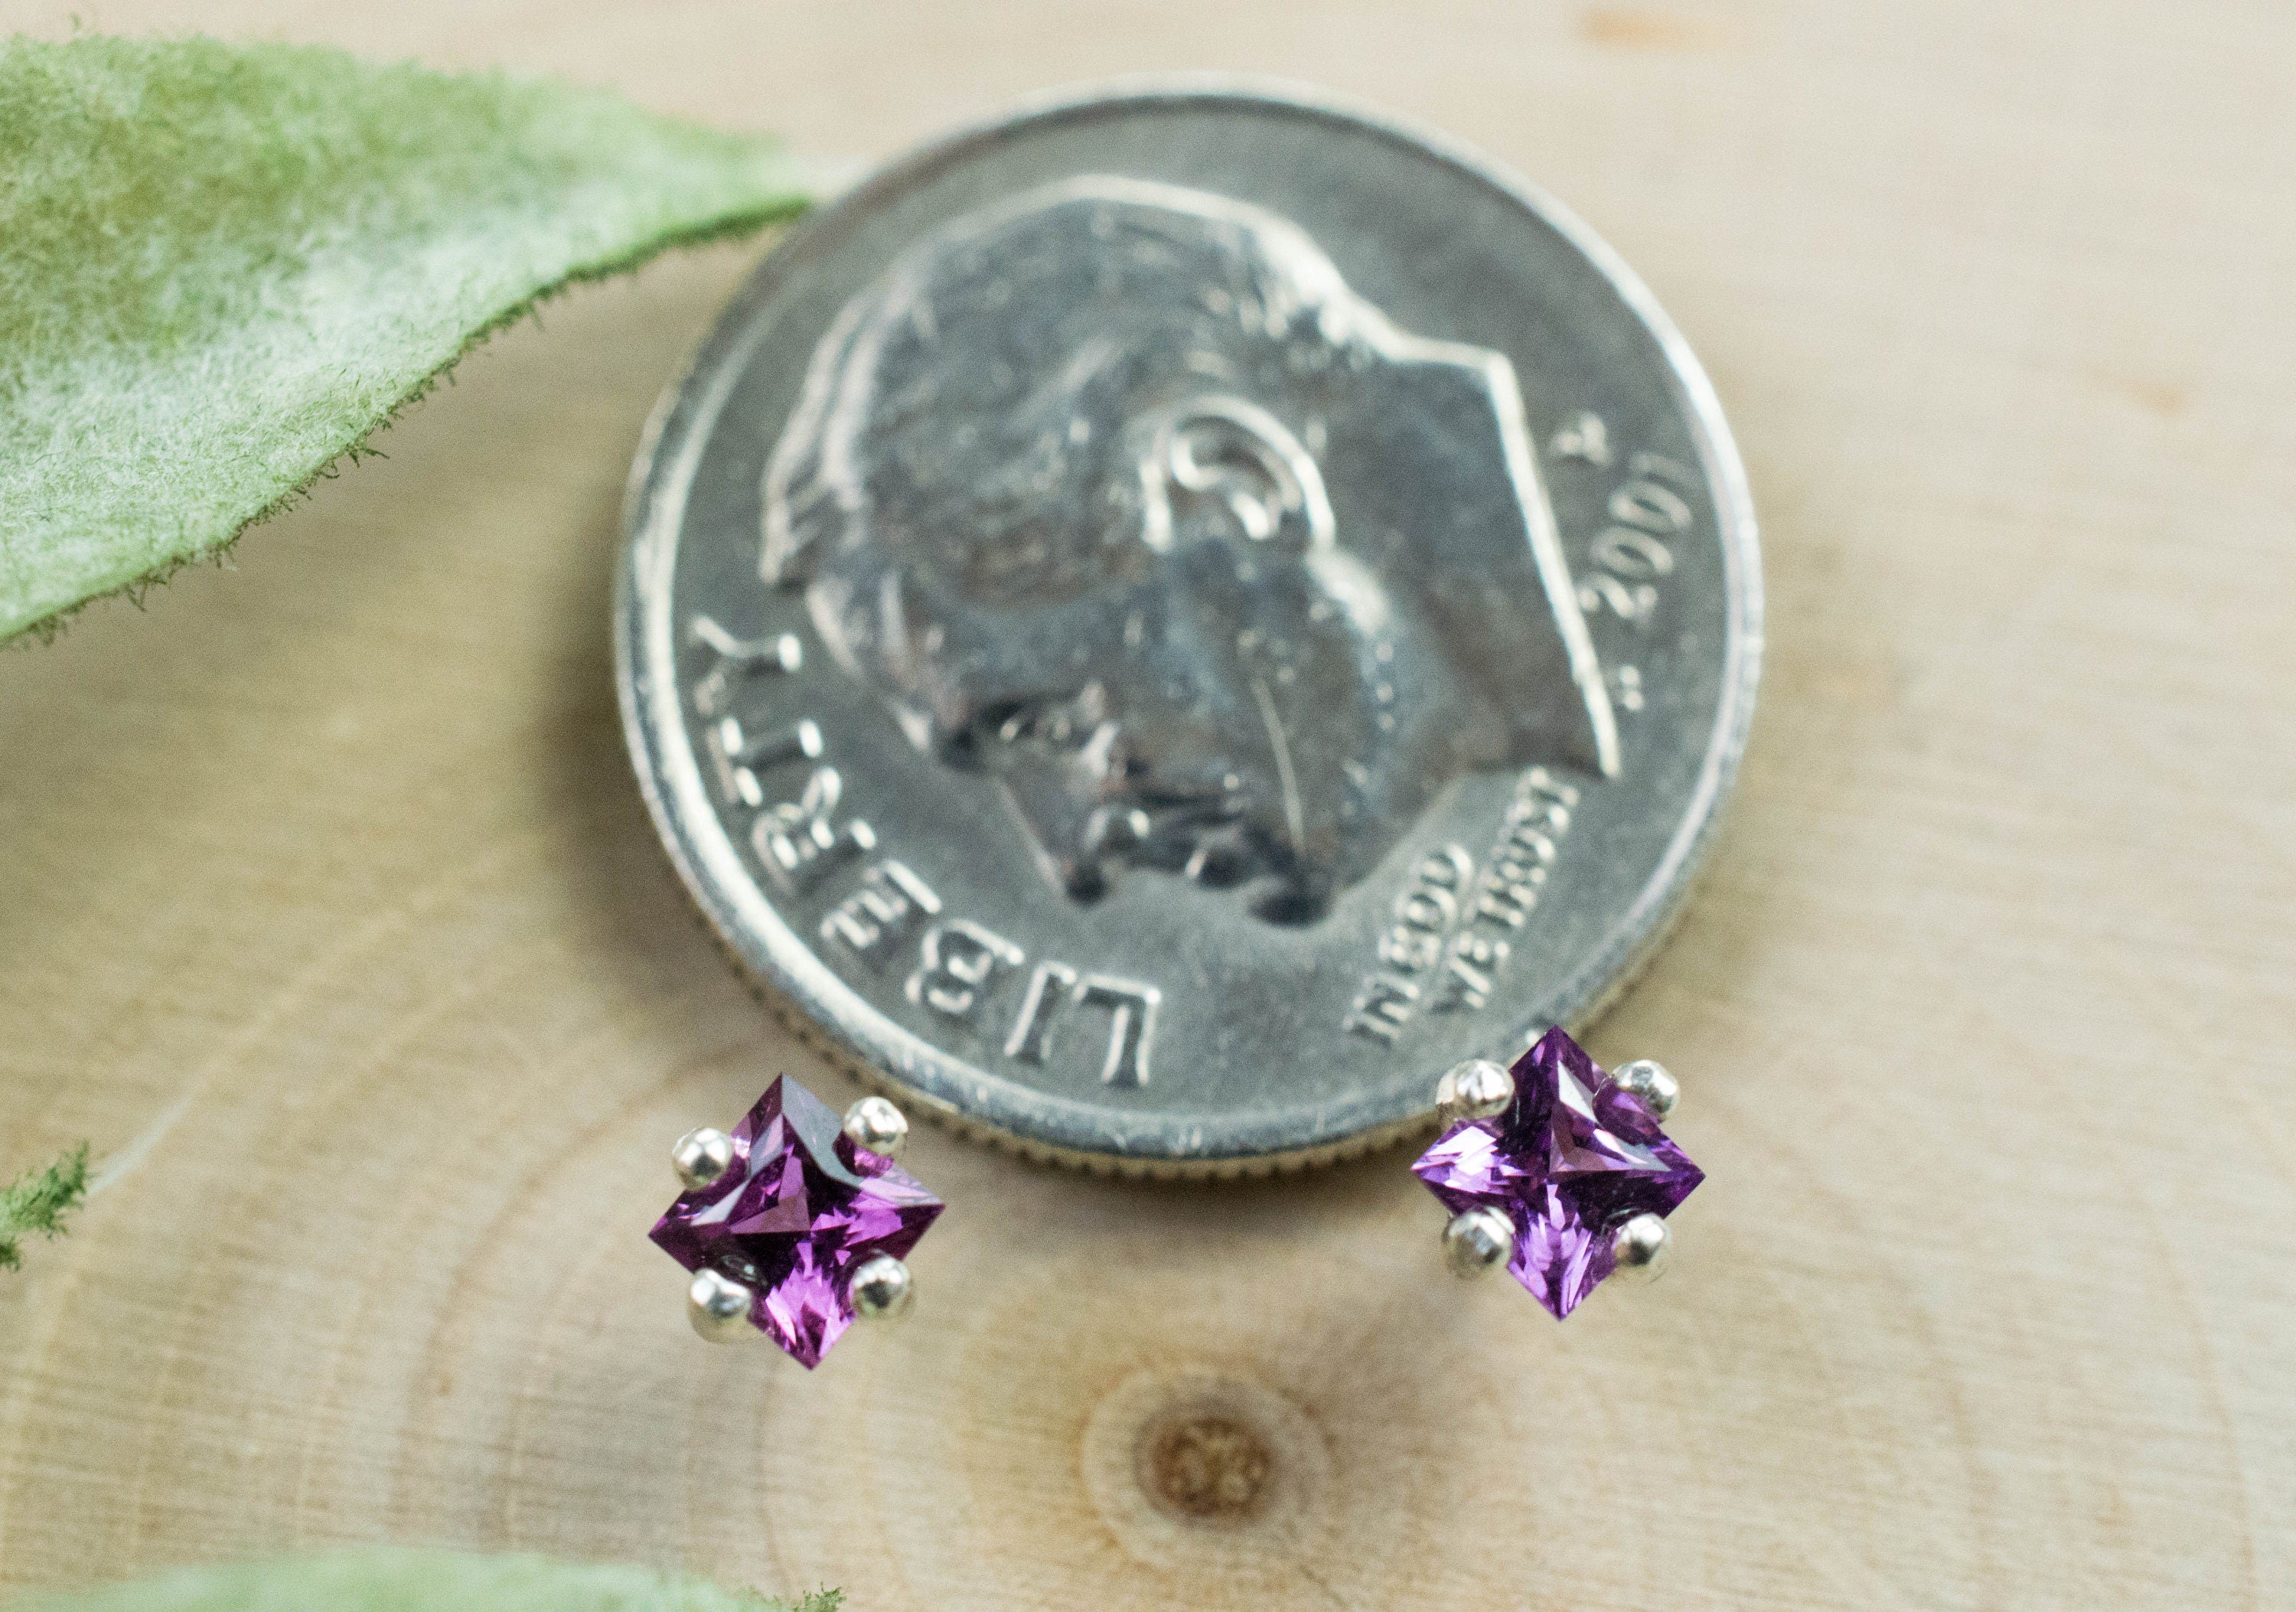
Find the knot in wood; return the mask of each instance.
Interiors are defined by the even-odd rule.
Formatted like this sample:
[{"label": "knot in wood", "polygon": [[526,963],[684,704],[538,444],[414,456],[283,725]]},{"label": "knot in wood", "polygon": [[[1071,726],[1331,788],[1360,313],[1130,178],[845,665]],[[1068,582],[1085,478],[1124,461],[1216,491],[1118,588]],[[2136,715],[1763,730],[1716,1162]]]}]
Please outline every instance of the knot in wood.
[{"label": "knot in wood", "polygon": [[1173,1514],[1203,1523],[1239,1523],[1255,1517],[1264,1500],[1274,1464],[1270,1444],[1259,1430],[1229,1416],[1197,1411],[1151,1427],[1143,1445],[1142,1476],[1151,1499]]}]

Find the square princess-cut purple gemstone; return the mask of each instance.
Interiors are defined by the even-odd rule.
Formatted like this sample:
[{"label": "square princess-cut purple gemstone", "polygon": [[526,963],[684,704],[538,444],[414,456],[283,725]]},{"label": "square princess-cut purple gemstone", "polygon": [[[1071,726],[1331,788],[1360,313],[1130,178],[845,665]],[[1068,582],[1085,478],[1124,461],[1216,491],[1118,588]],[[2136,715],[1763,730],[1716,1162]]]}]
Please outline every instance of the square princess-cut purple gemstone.
[{"label": "square princess-cut purple gemstone", "polygon": [[1661,1131],[1656,1116],[1639,1098],[1620,1087],[1560,1028],[1551,1030],[1511,1067],[1517,1094],[1509,1108],[1490,1119],[1464,1122],[1449,1129],[1414,1165],[1414,1172],[1452,1213],[1485,1206],[1506,1215],[1514,1228],[1510,1272],[1560,1320],[1616,1269],[1612,1237],[1621,1223],[1644,1213],[1669,1215],[1703,1180],[1702,1173]]},{"label": "square princess-cut purple gemstone", "polygon": [[856,1147],[843,1133],[838,1116],[800,1085],[777,1077],[732,1133],[734,1163],[715,1183],[679,1197],[652,1230],[652,1238],[692,1272],[710,1267],[756,1291],[750,1320],[806,1368],[814,1368],[856,1318],[849,1286],[854,1269],[878,1255],[906,1256],[939,1213],[944,1204],[890,1160]]}]

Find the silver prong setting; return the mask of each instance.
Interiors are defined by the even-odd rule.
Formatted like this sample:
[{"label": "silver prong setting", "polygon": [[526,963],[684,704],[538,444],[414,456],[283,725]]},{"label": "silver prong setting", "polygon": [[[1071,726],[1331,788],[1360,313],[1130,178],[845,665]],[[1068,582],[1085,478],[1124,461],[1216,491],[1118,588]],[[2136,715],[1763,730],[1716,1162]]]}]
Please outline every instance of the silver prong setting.
[{"label": "silver prong setting", "polygon": [[857,1147],[890,1160],[898,1159],[906,1146],[909,1127],[905,1115],[896,1105],[882,1096],[872,1095],[859,1098],[847,1109],[842,1123],[843,1134]]},{"label": "silver prong setting", "polygon": [[1645,1283],[1655,1280],[1666,1267],[1671,1238],[1664,1220],[1655,1213],[1641,1213],[1622,1223],[1612,1235],[1617,1274],[1631,1280]]},{"label": "silver prong setting", "polygon": [[1679,1098],[1679,1086],[1675,1077],[1661,1065],[1653,1060],[1638,1059],[1613,1072],[1612,1079],[1620,1089],[1637,1098],[1661,1121],[1672,1112]]},{"label": "silver prong setting", "polygon": [[1462,1211],[1448,1222],[1442,1237],[1446,1262],[1454,1273],[1465,1279],[1482,1276],[1504,1264],[1513,1251],[1513,1228],[1506,1215],[1486,1206]]},{"label": "silver prong setting", "polygon": [[1472,1059],[1456,1065],[1443,1075],[1437,1087],[1436,1104],[1439,1121],[1446,1129],[1461,1122],[1491,1117],[1504,1112],[1513,1102],[1516,1092],[1513,1076],[1504,1065],[1489,1059]]},{"label": "silver prong setting", "polygon": [[679,1139],[673,1148],[672,1162],[679,1180],[686,1192],[699,1190],[718,1182],[732,1166],[734,1155],[734,1142],[726,1133],[709,1126],[692,1131]]},{"label": "silver prong setting", "polygon": [[875,1320],[895,1319],[906,1312],[914,1299],[912,1273],[900,1259],[882,1254],[864,1262],[853,1271],[849,1290],[856,1312],[862,1318]]},{"label": "silver prong setting", "polygon": [[720,1345],[742,1342],[754,1331],[748,1319],[757,1295],[753,1289],[715,1270],[706,1268],[695,1273],[688,1287],[688,1317],[694,1331],[705,1340]]}]

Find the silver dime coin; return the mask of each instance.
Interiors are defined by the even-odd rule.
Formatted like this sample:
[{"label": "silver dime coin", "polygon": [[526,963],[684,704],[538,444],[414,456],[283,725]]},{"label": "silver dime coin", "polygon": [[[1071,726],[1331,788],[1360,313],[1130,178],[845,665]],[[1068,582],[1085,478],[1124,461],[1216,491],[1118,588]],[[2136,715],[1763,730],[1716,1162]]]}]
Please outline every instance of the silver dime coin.
[{"label": "silver dime coin", "polygon": [[1439,138],[1291,94],[1189,84],[1046,104],[911,155],[809,220],[764,261],[662,407],[635,471],[616,622],[619,690],[638,777],[677,868],[730,950],[856,1061],[931,1112],[1046,1156],[1142,1171],[1235,1171],[1339,1155],[1424,1121],[1441,1070],[1588,1018],[1638,965],[1680,899],[1730,784],[1750,720],[1760,646],[1759,558],[1743,474],[1705,377],[1647,293],[1590,232],[1519,179]]}]

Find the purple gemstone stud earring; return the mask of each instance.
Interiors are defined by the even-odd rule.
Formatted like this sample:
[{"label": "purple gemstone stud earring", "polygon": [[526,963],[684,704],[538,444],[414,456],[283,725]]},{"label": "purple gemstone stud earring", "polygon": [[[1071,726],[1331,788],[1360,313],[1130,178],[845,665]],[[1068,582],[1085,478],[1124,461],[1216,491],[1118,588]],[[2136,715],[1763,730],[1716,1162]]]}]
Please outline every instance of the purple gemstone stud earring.
[{"label": "purple gemstone stud earring", "polygon": [[852,1105],[842,1121],[797,1082],[775,1078],[730,1135],[711,1128],[696,1129],[677,1142],[672,1159],[685,1190],[654,1226],[651,1238],[694,1275],[688,1289],[689,1318],[698,1334],[714,1342],[735,1341],[752,1326],[810,1369],[857,1319],[890,1317],[907,1307],[912,1277],[903,1260],[941,1212],[944,1204],[894,1163],[906,1139],[907,1123],[898,1108],[882,1097],[865,1097]]},{"label": "purple gemstone stud earring", "polygon": [[1462,1064],[1442,1077],[1437,1097],[1444,1132],[1412,1167],[1452,1215],[1443,1238],[1447,1261],[1462,1275],[1477,1275],[1503,1264],[1552,1314],[1562,1319],[1614,1271],[1654,1278],[1669,1242],[1665,1220],[1704,1177],[1660,1127],[1678,1095],[1676,1081],[1656,1063],[1638,1060],[1608,1074],[1560,1028],[1549,1031],[1510,1068],[1482,1059]]}]

